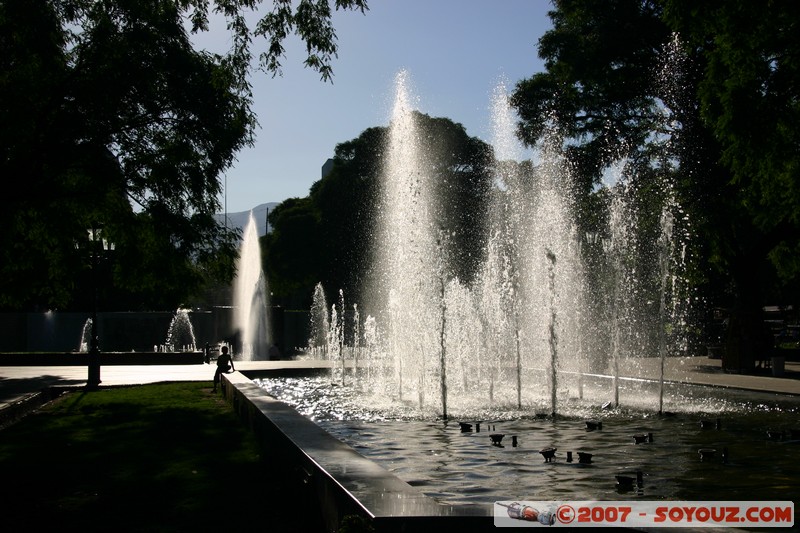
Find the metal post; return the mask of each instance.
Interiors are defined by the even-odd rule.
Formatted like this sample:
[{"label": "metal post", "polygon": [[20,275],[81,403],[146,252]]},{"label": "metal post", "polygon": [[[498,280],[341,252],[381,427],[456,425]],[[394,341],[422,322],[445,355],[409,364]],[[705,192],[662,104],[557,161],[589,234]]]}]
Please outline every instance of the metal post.
[{"label": "metal post", "polygon": [[100,356],[97,326],[98,290],[97,277],[98,255],[97,247],[96,234],[97,230],[93,228],[90,242],[92,258],[93,300],[92,326],[91,331],[90,348],[88,356],[88,373],[87,386],[91,388],[97,387],[100,383]]}]

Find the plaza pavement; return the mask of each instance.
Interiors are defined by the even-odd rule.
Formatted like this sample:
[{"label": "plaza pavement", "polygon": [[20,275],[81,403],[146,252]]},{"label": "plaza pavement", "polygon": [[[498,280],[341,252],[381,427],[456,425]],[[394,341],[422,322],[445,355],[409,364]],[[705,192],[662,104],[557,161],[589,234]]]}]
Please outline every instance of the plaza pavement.
[{"label": "plaza pavement", "polygon": [[[786,361],[784,374],[779,377],[772,376],[769,369],[762,370],[758,375],[729,374],[721,369],[721,360],[702,357],[670,357],[665,360],[665,379],[682,381],[697,384],[783,394],[800,395],[800,362]],[[82,388],[86,385],[88,373],[86,366],[0,366],[0,414],[11,408],[17,408],[50,387]],[[162,382],[189,381],[211,381],[216,367],[212,364],[191,364],[169,365],[150,364],[146,365],[109,365],[101,367],[101,386],[118,386]],[[256,361],[233,361],[237,371],[247,372],[285,369],[326,368],[330,362],[306,359],[296,360]],[[659,358],[641,359],[643,366],[643,378],[659,379]],[[623,368],[621,375],[627,375]]]}]

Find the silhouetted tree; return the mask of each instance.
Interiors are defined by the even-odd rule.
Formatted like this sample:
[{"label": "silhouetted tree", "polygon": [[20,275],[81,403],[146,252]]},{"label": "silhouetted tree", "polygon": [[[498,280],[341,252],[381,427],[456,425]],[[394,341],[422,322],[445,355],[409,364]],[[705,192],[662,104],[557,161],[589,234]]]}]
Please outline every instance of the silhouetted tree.
[{"label": "silhouetted tree", "polygon": [[[343,290],[348,301],[357,301],[372,267],[373,254],[379,217],[376,211],[380,197],[381,177],[385,169],[388,128],[374,127],[366,130],[355,139],[337,145],[332,172],[311,187],[308,201],[295,199],[283,203],[269,216],[275,232],[268,241],[269,249],[279,251],[267,254],[268,269],[278,278],[271,280],[280,291],[303,287],[309,301],[317,282],[322,282],[329,301],[337,301],[339,288]],[[442,230],[448,233],[447,252],[452,268],[452,274],[467,283],[473,279],[484,253],[491,177],[492,150],[486,143],[468,136],[463,126],[445,118],[434,118],[414,111],[419,142],[426,156],[420,158],[427,162],[426,175],[433,180],[437,202],[433,207]],[[285,232],[291,221],[282,211],[293,212],[301,204],[304,219],[315,219],[317,225],[303,225],[304,231],[316,232],[306,240],[289,237]],[[313,279],[307,276],[308,270],[294,267],[290,256],[295,254],[307,257],[310,252],[316,257],[307,261],[317,276]]]},{"label": "silhouetted tree", "polygon": [[[652,182],[668,172],[679,200],[692,219],[694,255],[699,261],[694,282],[720,290],[710,298],[720,304],[729,295],[737,327],[732,329],[731,346],[737,346],[732,368],[743,371],[752,369],[754,359],[765,354],[760,309],[776,272],[796,285],[796,254],[787,253],[797,247],[797,189],[795,172],[797,152],[790,139],[795,138],[797,105],[796,42],[791,36],[798,23],[797,8],[787,3],[758,6],[745,2],[709,2],[698,8],[696,3],[673,0],[657,1],[621,0],[597,2],[557,0],[550,14],[555,26],[540,40],[540,52],[547,70],[519,83],[512,100],[521,114],[520,135],[531,145],[542,135],[541,125],[555,115],[570,141],[568,152],[579,170],[579,188],[589,194],[608,163],[624,155],[637,166],[639,179]],[[675,31],[690,44],[682,47],[683,61],[673,80],[655,79]],[[651,132],[663,133],[662,102],[672,111],[671,143],[667,151],[652,142]],[[655,173],[648,160],[677,161],[675,168],[668,163]],[[703,280],[703,265],[715,269],[711,280]],[[664,91],[663,83],[672,83],[672,91]]]},{"label": "silhouetted tree", "polygon": [[[109,300],[120,308],[172,308],[211,280],[231,280],[238,236],[214,222],[221,192],[220,175],[231,166],[239,149],[252,143],[257,120],[252,111],[250,75],[257,48],[253,37],[265,37],[267,44],[258,64],[268,72],[280,73],[283,39],[295,32],[307,45],[307,65],[330,80],[332,59],[336,54],[336,36],[331,25],[332,6],[327,2],[276,0],[250,31],[244,17],[262,2],[249,0],[208,2],[199,0],[179,1],[10,0],[0,3],[0,172],[14,187],[0,217],[3,229],[0,241],[0,309],[85,308],[91,291],[80,282],[89,276],[86,254],[74,246],[85,239],[88,226],[102,225],[106,236],[117,244],[110,262]],[[227,20],[232,46],[224,56],[193,50],[186,25],[193,31],[207,31],[210,15],[219,13]],[[336,0],[335,8],[366,10],[365,0]]]},{"label": "silhouetted tree", "polygon": [[800,25],[800,8],[794,2],[772,2],[761,5],[742,0],[693,3],[680,0],[666,0],[666,21],[683,37],[688,52],[703,66],[696,93],[698,112],[719,146],[718,162],[726,169],[714,203],[720,216],[716,218],[711,258],[721,271],[730,273],[734,295],[728,351],[740,369],[750,370],[755,355],[768,356],[770,338],[763,330],[761,308],[765,303],[796,304],[800,291],[800,184],[798,177],[800,158],[797,140],[800,133],[800,78],[798,29]]}]

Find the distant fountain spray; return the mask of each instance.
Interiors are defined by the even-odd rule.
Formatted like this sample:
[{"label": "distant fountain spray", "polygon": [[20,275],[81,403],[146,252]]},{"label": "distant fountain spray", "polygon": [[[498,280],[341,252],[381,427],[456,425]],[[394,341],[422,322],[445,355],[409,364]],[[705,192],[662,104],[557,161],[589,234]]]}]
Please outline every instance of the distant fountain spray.
[{"label": "distant fountain spray", "polygon": [[196,351],[196,340],[193,326],[190,319],[190,310],[179,308],[175,313],[168,328],[165,346],[165,351],[175,352],[182,351]]},{"label": "distant fountain spray", "polygon": [[79,342],[78,351],[82,353],[87,353],[89,350],[91,338],[92,324],[92,318],[88,318],[85,322],[82,328]]},{"label": "distant fountain spray", "polygon": [[240,335],[241,347],[241,356],[243,360],[268,359],[269,339],[268,290],[266,277],[263,272],[261,264],[261,255],[256,222],[251,212],[243,234],[239,257],[237,261],[237,272],[234,284],[234,326]]},{"label": "distant fountain spray", "polygon": [[330,327],[330,323],[328,306],[322,284],[318,283],[315,288],[312,301],[310,323],[309,348],[311,352],[315,357],[328,358],[328,334]]}]

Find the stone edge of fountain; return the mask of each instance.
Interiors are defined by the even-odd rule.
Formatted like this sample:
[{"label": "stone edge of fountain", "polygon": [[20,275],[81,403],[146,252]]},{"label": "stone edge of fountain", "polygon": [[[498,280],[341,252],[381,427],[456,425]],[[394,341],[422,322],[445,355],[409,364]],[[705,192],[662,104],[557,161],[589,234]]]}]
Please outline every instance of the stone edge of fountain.
[{"label": "stone edge of fountain", "polygon": [[413,522],[415,527],[432,526],[441,522],[465,532],[474,527],[482,530],[493,524],[492,506],[468,505],[460,506],[440,504],[416,488],[403,481],[336,438],[283,402],[274,399],[242,373],[237,372],[222,376],[223,394],[238,416],[252,431],[269,452],[279,454],[282,461],[291,461],[303,482],[311,485],[329,531],[336,530],[344,517],[353,514],[372,519],[381,531],[402,530],[407,522]]}]

